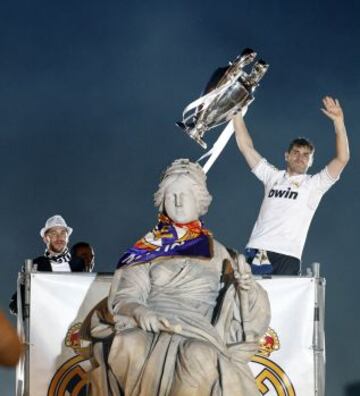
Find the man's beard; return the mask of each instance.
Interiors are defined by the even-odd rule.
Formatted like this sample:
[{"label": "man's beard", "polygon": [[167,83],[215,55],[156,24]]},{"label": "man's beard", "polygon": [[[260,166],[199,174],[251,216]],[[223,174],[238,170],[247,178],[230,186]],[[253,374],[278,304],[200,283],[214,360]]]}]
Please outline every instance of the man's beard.
[{"label": "man's beard", "polygon": [[304,164],[298,163],[294,163],[296,164],[288,164],[288,170],[290,173],[294,173],[299,175],[304,174],[306,174],[308,170],[309,166]]},{"label": "man's beard", "polygon": [[61,254],[65,251],[67,247],[66,242],[60,250],[51,243],[49,243],[47,247],[48,250],[53,253],[57,255]]}]

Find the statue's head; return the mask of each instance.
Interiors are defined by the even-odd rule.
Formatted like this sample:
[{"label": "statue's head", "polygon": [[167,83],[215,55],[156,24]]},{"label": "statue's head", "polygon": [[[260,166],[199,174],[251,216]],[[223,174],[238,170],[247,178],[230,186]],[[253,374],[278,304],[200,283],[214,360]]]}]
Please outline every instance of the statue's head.
[{"label": "statue's head", "polygon": [[195,220],[198,220],[200,216],[206,214],[212,198],[207,189],[206,182],[206,176],[200,164],[194,163],[187,159],[178,159],[173,162],[166,170],[162,176],[158,191],[154,195],[154,200],[155,206],[159,208],[159,212],[166,214],[169,218],[178,223],[188,223]]}]

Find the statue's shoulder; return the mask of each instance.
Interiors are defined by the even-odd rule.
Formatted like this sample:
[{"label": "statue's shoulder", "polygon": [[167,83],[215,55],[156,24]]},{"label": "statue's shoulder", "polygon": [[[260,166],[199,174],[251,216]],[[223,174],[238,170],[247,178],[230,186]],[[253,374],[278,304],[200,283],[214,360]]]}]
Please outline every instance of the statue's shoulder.
[{"label": "statue's shoulder", "polygon": [[229,252],[229,249],[226,247],[220,242],[214,239],[213,240],[213,244],[214,258],[224,259],[228,259],[231,260],[231,256]]}]

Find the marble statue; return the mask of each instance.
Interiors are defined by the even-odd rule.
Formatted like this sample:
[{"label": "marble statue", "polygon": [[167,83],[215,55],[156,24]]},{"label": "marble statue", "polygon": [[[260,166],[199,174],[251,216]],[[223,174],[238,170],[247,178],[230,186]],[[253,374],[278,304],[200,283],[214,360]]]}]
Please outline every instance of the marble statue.
[{"label": "marble statue", "polygon": [[[108,308],[112,315],[111,327],[112,331],[111,342],[107,344],[106,363],[109,389],[92,393],[99,395],[153,396],[251,396],[260,395],[248,363],[258,350],[258,341],[268,328],[270,317],[270,308],[266,291],[252,279],[250,270],[243,257],[232,254],[205,229],[200,219],[207,211],[212,199],[206,187],[206,176],[198,164],[182,159],[173,162],[163,175],[159,188],[155,195],[155,204],[159,209],[159,223],[120,258],[113,280],[108,301]],[[96,324],[92,333],[96,334]]]}]

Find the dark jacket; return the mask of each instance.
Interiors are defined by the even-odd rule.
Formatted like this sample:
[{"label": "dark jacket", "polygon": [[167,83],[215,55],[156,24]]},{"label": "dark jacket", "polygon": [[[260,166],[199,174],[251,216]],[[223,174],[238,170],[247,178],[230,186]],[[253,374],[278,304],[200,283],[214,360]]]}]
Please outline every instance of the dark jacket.
[{"label": "dark jacket", "polygon": [[[37,271],[44,272],[52,272],[52,269],[49,258],[45,256],[39,256],[33,260],[33,265],[37,265]],[[73,257],[69,262],[69,267],[70,265],[71,272],[85,272],[86,270],[85,264],[82,258],[78,257]]]}]

